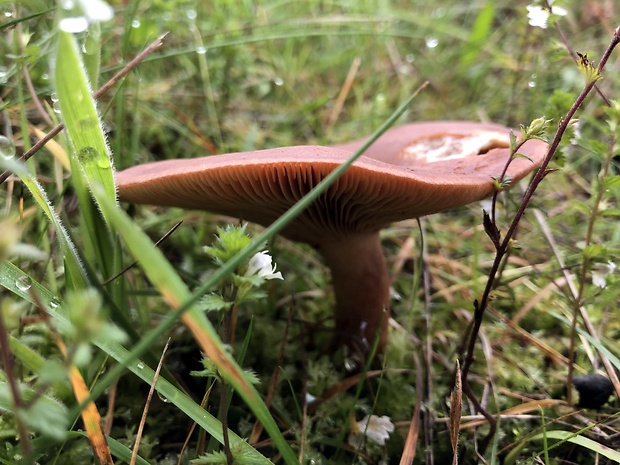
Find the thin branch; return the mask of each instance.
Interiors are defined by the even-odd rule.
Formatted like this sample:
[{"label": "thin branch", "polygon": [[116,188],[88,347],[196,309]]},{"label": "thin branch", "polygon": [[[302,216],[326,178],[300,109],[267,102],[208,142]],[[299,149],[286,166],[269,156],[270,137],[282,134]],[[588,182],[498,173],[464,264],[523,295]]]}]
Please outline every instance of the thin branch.
[{"label": "thin branch", "polygon": [[[94,98],[98,99],[102,96],[119,81],[123,78],[140,63],[147,57],[163,45],[163,40],[169,33],[165,33],[159,37],[127,64],[94,94]],[[29,150],[20,157],[20,161],[24,162],[28,160],[40,150],[44,146],[64,129],[64,125],[61,123],[56,126],[45,136],[41,139]],[[0,175],[0,184],[6,181],[10,175],[8,171]]]},{"label": "thin branch", "polygon": [[[468,381],[468,374],[474,359],[474,350],[482,322],[497,275],[502,260],[509,249],[510,243],[525,212],[538,186],[549,172],[547,168],[557,151],[560,143],[575,114],[581,106],[595,85],[595,79],[589,79],[565,117],[560,122],[557,132],[541,165],[525,192],[515,215],[505,235],[496,247],[496,254],[481,300],[474,300],[474,319],[468,342],[463,365],[463,391],[474,404],[477,410],[482,408],[475,398]],[[620,42],[620,26],[615,31],[610,43],[596,68],[596,74],[600,75],[615,48]],[[488,419],[491,428],[489,434],[485,440],[485,445],[495,432],[495,420],[483,409],[479,411]]]}]

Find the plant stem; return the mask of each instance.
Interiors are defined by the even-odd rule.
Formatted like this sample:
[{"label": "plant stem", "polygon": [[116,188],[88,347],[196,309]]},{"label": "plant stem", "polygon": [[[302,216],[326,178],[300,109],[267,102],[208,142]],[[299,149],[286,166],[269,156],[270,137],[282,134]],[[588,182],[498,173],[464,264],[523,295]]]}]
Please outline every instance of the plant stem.
[{"label": "plant stem", "polygon": [[[573,117],[597,82],[593,79],[587,82],[565,117],[561,120],[554,138],[540,167],[525,192],[515,215],[503,239],[496,249],[496,254],[481,300],[474,300],[474,317],[472,329],[469,335],[469,339],[464,357],[463,370],[463,390],[474,404],[478,404],[473,397],[473,393],[468,381],[468,374],[473,362],[475,345],[483,319],[502,259],[506,254],[519,223],[533,196],[538,186],[549,172],[547,168],[557,151],[560,143]],[[620,27],[617,27],[609,45],[603,55],[596,69],[598,75],[602,72],[613,51],[620,41]],[[481,412],[489,421],[491,429],[487,438],[491,438],[495,433],[496,423],[483,409]]]}]

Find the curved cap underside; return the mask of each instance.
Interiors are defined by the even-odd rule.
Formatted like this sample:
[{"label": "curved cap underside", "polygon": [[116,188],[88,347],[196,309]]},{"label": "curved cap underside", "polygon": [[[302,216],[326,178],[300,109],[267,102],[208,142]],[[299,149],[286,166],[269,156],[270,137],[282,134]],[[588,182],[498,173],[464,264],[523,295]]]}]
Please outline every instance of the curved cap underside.
[{"label": "curved cap underside", "polygon": [[[189,159],[169,160],[141,165],[116,173],[120,199],[131,202],[205,210],[238,218],[266,226],[272,223],[351,155],[351,151],[319,146],[298,146]],[[282,235],[315,245],[322,241],[339,240],[351,234],[374,232],[393,222],[425,215],[464,205],[491,196],[494,190],[492,178],[500,175],[508,159],[509,149],[492,149],[481,155],[430,163],[414,162],[411,166],[390,164],[362,156],[315,202],[287,226]],[[519,152],[533,159],[517,158],[511,163],[508,173],[515,182],[538,166],[548,146],[542,141],[528,141]]]}]

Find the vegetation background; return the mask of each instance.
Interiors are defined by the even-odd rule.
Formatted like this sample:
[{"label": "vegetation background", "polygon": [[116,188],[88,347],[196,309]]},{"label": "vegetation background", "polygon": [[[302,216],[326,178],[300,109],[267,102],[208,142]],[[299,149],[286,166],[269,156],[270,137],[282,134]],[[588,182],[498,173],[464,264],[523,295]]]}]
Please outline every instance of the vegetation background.
[{"label": "vegetation background", "polygon": [[[407,463],[450,463],[454,457],[449,426],[455,363],[473,315],[473,301],[483,292],[495,251],[483,228],[481,204],[392,226],[381,235],[394,282],[394,322],[387,351],[376,364],[367,366],[344,351],[328,355],[321,351],[330,336],[332,298],[327,270],[314,250],[273,236],[267,246],[285,280],[251,283],[263,290],[238,303],[237,340],[227,349],[215,335],[228,311],[205,312],[204,296],[212,292],[232,301],[249,257],[262,246],[234,231],[217,229],[238,221],[199,212],[116,204],[105,190],[111,171],[109,163],[98,167],[81,157],[79,133],[97,139],[99,124],[81,127],[71,114],[90,114],[78,77],[85,70],[95,90],[157,37],[169,31],[163,44],[99,99],[97,106],[115,168],[121,169],[149,161],[300,144],[337,144],[371,134],[426,80],[429,84],[397,122],[447,119],[491,121],[517,128],[545,116],[550,139],[585,84],[573,54],[576,50],[597,64],[620,23],[618,5],[612,0],[555,1],[547,29],[531,25],[527,7],[550,5],[517,1],[210,1],[110,2],[115,16],[73,36],[61,31],[60,20],[78,14],[88,3],[29,0],[1,4],[0,97],[3,168],[15,173],[2,184],[3,216],[0,226],[1,296],[0,455],[1,463],[109,463],[108,446],[116,463],[192,463],[269,463]],[[468,382],[483,407],[499,422],[485,449],[488,424],[464,396],[458,451],[460,463],[619,463],[617,400],[595,409],[582,409],[579,394],[562,403],[571,376],[619,369],[618,277],[614,271],[619,248],[617,155],[620,124],[618,54],[614,51],[597,86],[581,107],[553,162],[554,171],[545,178],[519,227],[517,242],[502,266],[482,328]],[[363,416],[388,416],[396,427],[382,446],[360,431],[361,444],[349,439]],[[160,380],[140,440],[140,459],[130,459],[154,372],[168,336],[170,342]],[[519,204],[522,186],[514,186],[499,202],[498,227],[504,232]],[[14,161],[61,120],[68,129],[23,165]],[[229,353],[254,375],[218,363],[200,362],[206,346],[216,354]],[[159,240],[181,219],[183,223],[159,246],[164,255],[154,253],[148,238]],[[80,418],[78,403],[91,391],[95,401]],[[169,317],[191,298],[195,304],[182,319]],[[227,260],[214,261],[206,246],[219,247]],[[139,360],[128,361],[126,349],[141,347]],[[242,233],[263,238],[260,227],[249,225]],[[141,263],[114,279],[134,258]],[[325,397],[319,407],[308,406],[309,399]],[[232,431],[227,443],[220,421]],[[243,390],[255,378],[257,391]],[[250,447],[233,434],[250,439]]]}]

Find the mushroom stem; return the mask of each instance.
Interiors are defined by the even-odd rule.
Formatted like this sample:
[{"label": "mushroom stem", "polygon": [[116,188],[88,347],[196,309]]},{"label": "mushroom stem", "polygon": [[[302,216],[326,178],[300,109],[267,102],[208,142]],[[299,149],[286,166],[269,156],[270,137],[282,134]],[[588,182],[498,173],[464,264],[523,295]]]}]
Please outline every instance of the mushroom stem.
[{"label": "mushroom stem", "polygon": [[383,350],[387,337],[387,330],[390,313],[389,291],[390,285],[385,258],[382,249],[378,231],[368,234],[350,235],[340,241],[323,243],[319,246],[319,251],[324,257],[332,273],[332,282],[336,299],[335,322],[337,342],[343,342],[364,353],[368,351],[375,339],[379,337],[379,351]]}]

